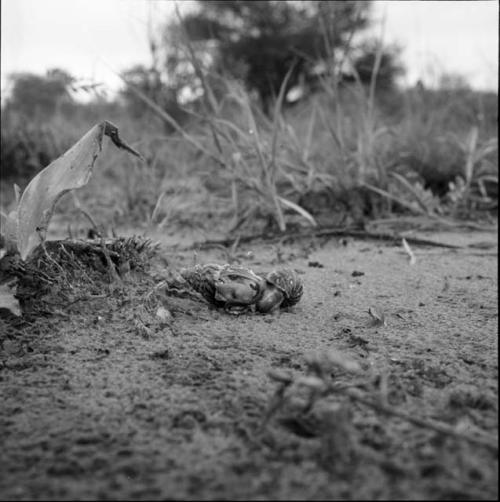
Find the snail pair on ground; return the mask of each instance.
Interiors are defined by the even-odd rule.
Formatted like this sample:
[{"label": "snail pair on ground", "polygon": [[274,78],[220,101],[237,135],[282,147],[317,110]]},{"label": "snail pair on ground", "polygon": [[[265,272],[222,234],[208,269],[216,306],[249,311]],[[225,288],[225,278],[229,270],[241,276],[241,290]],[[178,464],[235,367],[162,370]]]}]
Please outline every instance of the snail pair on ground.
[{"label": "snail pair on ground", "polygon": [[271,271],[264,277],[256,274],[250,269],[240,266],[227,264],[223,265],[213,264],[206,264],[182,269],[179,274],[188,283],[190,287],[202,295],[207,301],[232,313],[239,313],[254,308],[258,312],[267,313],[296,304],[300,299],[303,293],[303,285],[297,274],[291,269],[285,268]]}]

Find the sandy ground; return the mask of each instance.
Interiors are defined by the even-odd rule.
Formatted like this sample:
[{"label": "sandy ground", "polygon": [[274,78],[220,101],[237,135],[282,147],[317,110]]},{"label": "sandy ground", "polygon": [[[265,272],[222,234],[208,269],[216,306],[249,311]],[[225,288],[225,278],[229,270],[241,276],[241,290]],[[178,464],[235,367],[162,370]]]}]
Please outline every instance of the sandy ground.
[{"label": "sandy ground", "polygon": [[[413,246],[417,261],[413,266],[401,246],[350,239],[320,239],[279,247],[265,243],[238,248],[241,263],[259,272],[285,265],[298,270],[306,288],[300,304],[278,314],[232,316],[191,299],[163,296],[161,301],[173,316],[166,324],[155,318],[155,307],[146,300],[157,279],[130,276],[123,285],[106,285],[91,298],[62,307],[57,313],[14,328],[6,317],[0,324],[0,500],[127,499],[496,499],[498,495],[498,455],[495,451],[380,412],[339,395],[318,399],[312,410],[302,415],[289,403],[262,425],[277,384],[267,376],[270,369],[287,371],[294,377],[306,374],[306,355],[336,350],[357,361],[367,375],[385,375],[387,404],[419,417],[451,425],[465,434],[491,438],[498,443],[498,306],[497,234],[431,234],[435,240],[461,243],[488,242],[492,245],[457,250]],[[193,263],[194,252],[163,255],[171,268]],[[197,262],[224,262],[227,256],[220,250],[196,253]],[[375,325],[367,310],[372,306],[384,312],[387,325]],[[333,381],[351,382],[355,377],[341,371],[331,375]],[[322,412],[329,405],[341,411],[327,423]],[[157,261],[155,273],[161,273],[166,261]],[[137,318],[149,329],[140,331]]]}]

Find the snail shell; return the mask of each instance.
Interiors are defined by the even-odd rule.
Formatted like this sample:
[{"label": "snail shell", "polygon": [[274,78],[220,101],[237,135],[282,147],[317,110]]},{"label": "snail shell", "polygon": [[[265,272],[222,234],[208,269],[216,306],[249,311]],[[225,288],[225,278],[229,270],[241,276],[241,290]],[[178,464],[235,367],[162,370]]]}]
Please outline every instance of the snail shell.
[{"label": "snail shell", "polygon": [[184,280],[188,283],[190,287],[199,293],[208,301],[215,304],[217,303],[215,298],[216,290],[215,284],[219,276],[222,266],[215,264],[208,264],[202,265],[198,264],[193,267],[180,269],[180,274]]},{"label": "snail shell", "polygon": [[245,267],[230,265],[225,265],[219,274],[215,286],[216,292],[214,297],[218,300],[225,301],[227,306],[238,305],[252,305],[259,299],[262,294],[265,284],[265,280],[261,277],[257,275],[251,270]]},{"label": "snail shell", "polygon": [[279,288],[269,283],[267,283],[261,298],[257,301],[256,308],[258,312],[265,313],[269,313],[274,311],[278,309],[282,304],[285,298],[284,294]]},{"label": "snail shell", "polygon": [[242,312],[255,305],[256,310],[262,313],[266,313],[294,305],[301,299],[303,292],[302,282],[296,272],[288,268],[273,270],[264,277],[258,275],[248,268],[230,264],[221,265],[211,263],[197,266],[181,269],[180,274],[190,287],[199,293],[209,302],[219,307],[224,307],[228,312],[235,313]]},{"label": "snail shell", "polygon": [[261,297],[257,302],[256,307],[259,312],[271,312],[279,308],[285,308],[296,304],[301,299],[303,292],[303,285],[301,280],[295,271],[285,267],[284,269],[274,270],[268,273],[266,277],[266,286]]},{"label": "snail shell", "polygon": [[262,294],[266,281],[249,269],[241,266],[231,265],[206,264],[180,270],[181,275],[192,288],[203,296],[208,301],[217,306],[224,306],[228,308],[235,306],[248,306],[254,304]]}]

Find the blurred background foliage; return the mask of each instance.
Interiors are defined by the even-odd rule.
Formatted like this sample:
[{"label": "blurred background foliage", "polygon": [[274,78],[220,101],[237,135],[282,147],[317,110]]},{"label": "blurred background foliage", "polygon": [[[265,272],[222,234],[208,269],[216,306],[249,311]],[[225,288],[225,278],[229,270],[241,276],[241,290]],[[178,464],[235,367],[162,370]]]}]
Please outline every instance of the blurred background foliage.
[{"label": "blurred background foliage", "polygon": [[[10,75],[8,95],[2,101],[1,140],[1,171],[3,200],[10,200],[5,180],[24,186],[30,178],[67,149],[96,122],[106,119],[116,123],[127,139],[139,138],[135,145],[148,160],[144,167],[127,160],[126,171],[119,173],[112,162],[102,176],[113,184],[93,187],[95,197],[106,207],[115,205],[112,217],[152,225],[176,221],[191,225],[200,219],[195,212],[200,199],[211,205],[207,215],[230,215],[235,229],[251,216],[261,217],[282,229],[297,216],[304,222],[335,223],[334,212],[350,221],[397,212],[472,216],[472,210],[496,208],[498,193],[497,94],[473,91],[461,75],[442,75],[438,88],[427,89],[420,81],[414,88],[403,88],[398,84],[404,72],[399,49],[363,35],[371,22],[371,1],[220,1],[204,0],[191,12],[166,20],[160,33],[148,32],[151,62],[140,62],[122,72],[123,88],[116,96],[107,96],[105,87],[96,82],[81,82],[63,69],[52,69],[41,75],[26,73]],[[189,207],[188,198],[198,201]],[[85,101],[76,97],[86,93]]]}]

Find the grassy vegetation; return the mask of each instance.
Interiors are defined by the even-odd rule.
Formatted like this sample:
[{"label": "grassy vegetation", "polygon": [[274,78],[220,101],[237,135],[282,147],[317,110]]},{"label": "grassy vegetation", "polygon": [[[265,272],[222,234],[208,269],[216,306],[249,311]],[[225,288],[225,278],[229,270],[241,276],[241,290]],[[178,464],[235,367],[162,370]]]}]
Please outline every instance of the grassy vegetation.
[{"label": "grassy vegetation", "polygon": [[[130,498],[235,498],[408,498],[494,498],[497,490],[496,400],[494,348],[496,303],[490,292],[496,269],[490,253],[419,254],[417,266],[408,267],[400,249],[352,244],[323,248],[314,240],[285,248],[259,246],[241,250],[242,261],[262,270],[286,264],[301,273],[307,293],[296,311],[282,316],[225,316],[190,297],[172,295],[165,286],[179,266],[190,266],[199,256],[191,250],[157,254],[149,239],[120,237],[110,240],[47,242],[24,264],[14,255],[4,255],[4,268],[18,279],[17,293],[25,318],[0,320],[3,377],[10,396],[5,405],[8,467],[6,491],[25,498],[31,493],[70,498]],[[11,108],[2,118],[2,210],[7,212],[14,199],[13,181],[25,187],[31,177],[63,152],[95,124],[106,119],[118,125],[122,138],[144,156],[144,162],[111,147],[100,156],[89,184],[59,201],[59,230],[77,237],[91,226],[128,230],[147,229],[173,234],[176,244],[185,230],[200,237],[282,230],[295,226],[352,225],[395,214],[420,214],[435,219],[481,218],[498,203],[497,96],[463,89],[431,91],[422,89],[376,92],[376,87],[323,81],[322,91],[285,108],[283,86],[268,117],[239,83],[219,78],[216,92],[206,85],[206,99],[189,110],[189,120],[180,123],[137,90],[148,112],[136,119],[122,106],[102,102],[59,109],[51,116],[27,119]],[[238,237],[231,248],[201,255],[237,263]],[[23,393],[32,398],[23,410],[19,405]],[[32,392],[35,383],[44,382],[45,392]],[[166,135],[165,122],[176,132]],[[404,240],[405,251],[416,260]]]},{"label": "grassy vegetation", "polygon": [[[60,110],[47,119],[27,120],[11,109],[2,114],[2,205],[5,209],[13,199],[12,181],[24,187],[29,178],[62,153],[97,121],[107,119],[117,124],[122,134],[146,159],[145,163],[109,151],[87,187],[77,194],[77,204],[83,205],[101,225],[110,227],[123,224],[162,229],[197,228],[202,231],[282,230],[293,225],[330,225],[362,222],[366,219],[404,213],[472,218],[496,207],[498,194],[497,95],[475,92],[467,89],[431,90],[416,88],[403,91],[376,91],[375,86],[363,86],[359,81],[346,86],[324,80],[321,92],[312,95],[292,107],[283,107],[283,91],[278,97],[271,117],[265,116],[239,82],[219,79],[216,92],[206,92],[207,100],[190,112],[190,119],[182,125],[143,96],[148,112],[142,119],[131,119],[126,109],[117,104],[96,103]],[[74,210],[73,198],[69,198],[60,205],[65,212]],[[166,136],[161,122],[172,124],[176,132]]]}]

